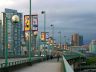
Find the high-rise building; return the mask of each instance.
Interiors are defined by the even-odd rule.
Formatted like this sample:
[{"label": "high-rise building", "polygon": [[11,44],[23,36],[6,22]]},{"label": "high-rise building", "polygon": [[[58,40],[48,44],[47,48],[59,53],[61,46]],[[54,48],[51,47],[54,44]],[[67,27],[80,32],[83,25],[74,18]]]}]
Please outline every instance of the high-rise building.
[{"label": "high-rise building", "polygon": [[[22,32],[21,34],[22,30],[22,13],[18,13],[17,10],[9,9],[5,9],[5,12],[1,13],[0,14],[0,19],[2,24],[0,25],[2,25],[0,29],[1,29],[0,33],[1,31],[1,35],[2,41],[1,39],[2,43],[3,54],[4,52],[5,46],[4,48],[5,45],[5,41],[4,43],[5,39],[5,29],[6,23],[8,26],[8,51],[9,55],[14,55],[12,54],[16,55],[20,55],[21,49],[21,36]],[[11,21],[13,15],[18,15],[20,19],[20,22],[18,23],[14,23],[16,24],[12,23],[12,19]],[[7,20],[7,23],[6,22]]]},{"label": "high-rise building", "polygon": [[92,40],[89,46],[89,52],[94,53],[96,53],[96,40]]},{"label": "high-rise building", "polygon": [[79,46],[82,46],[83,44],[83,36],[81,35],[79,35]]},{"label": "high-rise building", "polygon": [[5,18],[5,13],[1,12],[3,13],[0,13],[0,56],[3,56],[4,54],[4,50],[5,52],[4,48],[5,49],[4,45],[5,47],[5,21],[6,23]]},{"label": "high-rise building", "polygon": [[83,36],[79,35],[78,33],[74,33],[72,36],[71,41],[72,46],[79,46],[83,45]]},{"label": "high-rise building", "polygon": [[79,34],[75,33],[72,35],[72,41],[71,39],[72,43],[71,41],[72,45],[73,46],[79,46]]},{"label": "high-rise building", "polygon": [[[3,43],[2,43],[2,38],[4,37],[2,36],[2,21],[0,20],[0,55],[2,56],[3,55]],[[0,18],[1,19],[1,18]]]}]

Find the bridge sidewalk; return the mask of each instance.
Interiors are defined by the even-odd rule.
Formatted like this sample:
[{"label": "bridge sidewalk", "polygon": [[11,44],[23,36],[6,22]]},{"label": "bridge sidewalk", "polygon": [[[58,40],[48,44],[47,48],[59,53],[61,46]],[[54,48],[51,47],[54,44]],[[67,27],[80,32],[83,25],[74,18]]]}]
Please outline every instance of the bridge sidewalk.
[{"label": "bridge sidewalk", "polygon": [[51,60],[39,63],[33,65],[29,67],[26,67],[26,68],[15,71],[13,72],[61,72],[61,65],[62,67],[60,60],[58,63],[56,59],[52,59],[54,60]]}]

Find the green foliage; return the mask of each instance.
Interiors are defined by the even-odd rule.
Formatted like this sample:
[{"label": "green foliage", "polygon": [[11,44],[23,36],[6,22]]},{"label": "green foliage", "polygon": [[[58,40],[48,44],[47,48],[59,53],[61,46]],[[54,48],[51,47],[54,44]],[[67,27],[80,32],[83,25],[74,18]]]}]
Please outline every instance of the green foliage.
[{"label": "green foliage", "polygon": [[86,63],[90,65],[91,64],[95,64],[96,62],[96,57],[91,57],[87,59]]}]

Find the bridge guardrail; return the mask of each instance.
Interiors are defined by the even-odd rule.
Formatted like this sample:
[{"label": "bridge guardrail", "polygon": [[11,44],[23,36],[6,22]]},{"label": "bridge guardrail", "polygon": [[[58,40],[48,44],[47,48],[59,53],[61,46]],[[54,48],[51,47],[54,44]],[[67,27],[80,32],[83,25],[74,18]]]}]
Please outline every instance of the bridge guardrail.
[{"label": "bridge guardrail", "polygon": [[63,71],[66,72],[74,72],[74,71],[67,61],[64,56],[62,56],[63,62]]},{"label": "bridge guardrail", "polygon": [[[8,63],[7,67],[10,67],[13,66],[25,63],[28,63],[29,61],[29,59],[25,58],[27,59],[14,61],[12,62],[13,61],[9,62]],[[46,60],[46,57],[36,57],[38,58],[33,58],[31,62],[32,62],[32,64],[39,62],[43,60]],[[5,68],[6,66],[6,64],[5,63],[1,63],[0,65],[0,69]]]}]

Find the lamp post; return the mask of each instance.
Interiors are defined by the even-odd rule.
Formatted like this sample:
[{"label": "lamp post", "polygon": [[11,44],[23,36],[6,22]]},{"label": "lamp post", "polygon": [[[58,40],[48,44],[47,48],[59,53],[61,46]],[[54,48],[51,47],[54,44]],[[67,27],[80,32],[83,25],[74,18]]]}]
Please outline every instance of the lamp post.
[{"label": "lamp post", "polygon": [[5,65],[7,68],[8,62],[8,20],[7,22],[8,18],[6,16],[6,25],[5,29],[6,27],[5,36]]},{"label": "lamp post", "polygon": [[65,51],[67,48],[66,37],[65,35],[64,37],[64,47]]},{"label": "lamp post", "polygon": [[38,52],[38,56],[41,56],[40,49],[40,36],[38,34],[37,39],[37,44]]},{"label": "lamp post", "polygon": [[[6,17],[6,22],[5,29],[6,27],[5,32],[5,65],[7,68],[8,62],[8,20],[11,20]],[[12,22],[15,24],[19,22],[19,16],[15,15],[13,15],[12,18]]]},{"label": "lamp post", "polygon": [[44,32],[46,32],[46,12],[44,11],[42,11],[41,14],[44,14]]},{"label": "lamp post", "polygon": [[[41,14],[44,14],[44,33],[46,36],[46,12],[44,11],[42,11]],[[46,37],[45,35],[44,44],[44,57],[45,55],[45,45],[46,41]]]},{"label": "lamp post", "polygon": [[64,36],[64,44],[66,44],[66,36]]},{"label": "lamp post", "polygon": [[51,26],[52,32],[52,37],[54,40],[54,25],[53,24],[49,25]]},{"label": "lamp post", "polygon": [[21,53],[21,49],[20,47],[20,52],[18,53],[17,49],[16,51],[15,41],[15,37],[19,35],[15,33],[17,32],[14,31],[18,31],[17,28],[17,23],[19,23],[19,19],[20,20],[18,15],[13,15],[12,18],[12,22],[13,26],[14,38],[13,36],[14,41],[13,46],[14,56],[18,54],[20,55]]},{"label": "lamp post", "polygon": [[29,17],[30,23],[29,36],[29,42],[28,46],[29,52],[29,60],[31,63],[31,0],[29,2]]},{"label": "lamp post", "polygon": [[34,46],[35,53],[36,55],[37,45],[36,39],[37,37],[38,31],[34,31],[34,36],[33,37],[34,43],[33,48]]},{"label": "lamp post", "polygon": [[60,40],[60,50],[61,48],[61,32],[62,31],[58,32]]},{"label": "lamp post", "polygon": [[49,25],[51,26],[52,34],[51,38],[52,36],[52,55],[54,52],[54,25],[53,24]]}]

